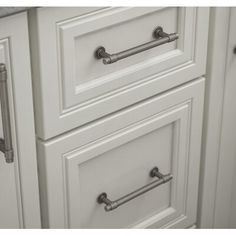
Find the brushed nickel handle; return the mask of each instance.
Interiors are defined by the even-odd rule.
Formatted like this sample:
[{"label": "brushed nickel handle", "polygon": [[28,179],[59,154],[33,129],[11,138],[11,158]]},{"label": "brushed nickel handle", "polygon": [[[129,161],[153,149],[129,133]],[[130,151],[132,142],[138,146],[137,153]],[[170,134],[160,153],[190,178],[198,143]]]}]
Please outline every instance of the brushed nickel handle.
[{"label": "brushed nickel handle", "polygon": [[111,211],[124,204],[141,195],[149,191],[162,184],[169,182],[173,177],[171,174],[162,175],[164,174],[160,173],[158,167],[154,167],[150,172],[150,176],[153,177],[157,177],[158,179],[134,191],[116,200],[112,201],[111,200],[107,198],[107,193],[104,192],[99,195],[97,199],[97,202],[100,204],[104,203],[105,205],[104,209],[106,210],[104,211]]},{"label": "brushed nickel handle", "polygon": [[2,117],[3,131],[4,139],[0,138],[0,151],[4,153],[6,162],[9,163],[13,162],[13,156],[14,156],[12,144],[11,128],[10,119],[9,103],[8,98],[7,79],[7,72],[5,64],[1,63],[0,64],[0,95],[1,109]]},{"label": "brushed nickel handle", "polygon": [[162,27],[159,26],[154,30],[153,35],[156,40],[131,48],[127,50],[112,54],[107,53],[105,48],[101,46],[96,50],[95,54],[97,59],[103,59],[103,64],[111,64],[120,60],[139,53],[164,44],[177,40],[180,36],[176,33],[173,33],[169,34],[164,32],[162,28]]}]

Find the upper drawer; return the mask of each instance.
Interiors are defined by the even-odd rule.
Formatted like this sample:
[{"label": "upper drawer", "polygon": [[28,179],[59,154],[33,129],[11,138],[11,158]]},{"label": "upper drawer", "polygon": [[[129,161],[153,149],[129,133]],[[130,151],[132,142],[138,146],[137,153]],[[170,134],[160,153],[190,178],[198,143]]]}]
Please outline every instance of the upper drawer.
[{"label": "upper drawer", "polygon": [[[30,27],[33,62],[34,88],[36,97],[37,136],[46,139],[86,123],[151,96],[204,74],[205,68],[206,51],[208,24],[208,8],[181,8],[137,7],[135,8],[39,8],[30,12]],[[94,56],[98,47],[103,46],[108,53],[117,53],[149,42],[154,40],[153,31],[160,25],[166,33],[178,33],[179,39],[150,49],[128,57],[109,65],[105,65]]]}]

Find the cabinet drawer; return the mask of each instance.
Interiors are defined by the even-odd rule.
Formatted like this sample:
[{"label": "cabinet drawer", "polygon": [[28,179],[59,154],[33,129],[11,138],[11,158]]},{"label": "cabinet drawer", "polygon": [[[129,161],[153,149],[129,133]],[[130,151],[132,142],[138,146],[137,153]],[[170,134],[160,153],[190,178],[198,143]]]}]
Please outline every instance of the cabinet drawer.
[{"label": "cabinet drawer", "polygon": [[[200,79],[192,83],[158,96],[114,114],[75,131],[46,142],[38,140],[38,149],[39,171],[43,227],[58,228],[159,228],[174,227],[179,228],[188,227],[195,223],[196,217],[199,171],[200,151],[204,88],[204,79]],[[172,175],[173,179],[141,195],[109,212],[104,211],[104,204],[97,203],[97,198],[102,192],[106,192],[109,199],[115,200],[155,180],[149,176],[149,172],[156,165],[162,173]]]},{"label": "cabinet drawer", "polygon": [[[37,135],[44,140],[101,117],[125,107],[204,74],[205,68],[208,22],[208,8],[144,7],[122,8],[44,8],[35,9],[30,12],[30,29],[32,49],[35,98],[36,103]],[[147,43],[154,40],[153,32],[160,25],[166,33],[178,33],[179,37],[177,40],[161,45],[128,57],[109,65],[103,65],[102,60],[96,59],[95,52],[102,45],[108,53],[117,53]]]}]

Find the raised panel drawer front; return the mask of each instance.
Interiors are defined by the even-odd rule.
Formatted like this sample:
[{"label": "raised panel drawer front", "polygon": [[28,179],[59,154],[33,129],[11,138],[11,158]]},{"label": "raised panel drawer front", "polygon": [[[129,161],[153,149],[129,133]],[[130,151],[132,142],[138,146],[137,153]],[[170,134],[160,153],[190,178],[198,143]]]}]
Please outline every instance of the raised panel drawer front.
[{"label": "raised panel drawer front", "polygon": [[[151,7],[117,8],[41,8],[30,10],[30,32],[31,38],[34,92],[35,96],[37,135],[43,139],[48,139],[128,106],[154,95],[201,76],[205,73],[206,52],[208,32],[208,8]],[[98,59],[95,54],[97,49],[102,46],[111,54],[125,51],[156,40],[163,40],[163,38],[156,39],[153,33],[158,26],[162,27],[164,32],[168,34],[176,33],[176,39],[128,57],[114,63],[105,65],[102,59]],[[171,38],[165,35],[164,40]]]},{"label": "raised panel drawer front", "polygon": [[[48,228],[183,228],[188,227],[196,223],[196,216],[199,173],[200,151],[204,90],[204,79],[202,78],[194,82],[135,105],[102,119],[54,139],[47,141],[38,140],[38,158],[43,227]],[[104,211],[105,204],[99,204],[97,200],[101,193],[106,192],[109,199],[114,200],[118,199],[141,187],[151,183],[155,178],[150,177],[150,170],[156,165],[162,174],[172,174],[172,179],[131,200],[111,211]]]}]

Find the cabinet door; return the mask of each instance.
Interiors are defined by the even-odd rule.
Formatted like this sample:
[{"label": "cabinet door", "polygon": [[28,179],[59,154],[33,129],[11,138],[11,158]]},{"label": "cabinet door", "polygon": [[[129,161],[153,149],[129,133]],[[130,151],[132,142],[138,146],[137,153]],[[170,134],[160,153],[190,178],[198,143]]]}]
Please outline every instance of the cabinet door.
[{"label": "cabinet door", "polygon": [[[35,140],[34,129],[34,122],[31,87],[29,52],[27,25],[27,15],[24,13],[4,18],[0,20],[0,63],[4,63],[6,67],[7,75],[8,104],[10,116],[10,125],[14,156],[14,160],[10,163],[6,163],[4,155],[1,151],[0,154],[0,228],[40,228],[39,198],[37,176]],[[5,138],[3,132],[3,126],[7,124],[2,122],[2,116],[0,116],[0,137]],[[6,114],[6,109],[2,109],[0,114]]]},{"label": "cabinet door", "polygon": [[[201,132],[204,90],[204,78],[143,102],[63,136],[51,140],[47,142],[38,139],[39,175],[41,186],[41,191],[43,226],[53,228],[184,228],[195,224],[196,222],[200,154]],[[151,169],[156,166],[160,168],[161,173],[173,175],[173,179],[139,196],[109,212],[104,211],[104,204],[97,203],[97,198],[102,192],[106,192],[111,201],[117,199],[153,181],[149,174]]]},{"label": "cabinet door", "polygon": [[228,29],[228,39],[227,58],[225,68],[223,63],[222,67],[225,71],[224,91],[224,95],[222,115],[221,134],[220,147],[221,148],[217,149],[219,153],[217,185],[215,205],[215,215],[214,228],[236,228],[236,203],[235,199],[236,195],[236,147],[235,143],[236,137],[236,128],[235,124],[236,116],[236,95],[235,91],[236,85],[236,32],[235,24],[236,18],[236,8],[230,8],[230,13]]},{"label": "cabinet door", "polygon": [[[19,198],[20,200],[19,188],[19,184],[18,177],[18,171],[19,170],[15,169],[15,164],[10,164],[5,161],[4,155],[1,151],[0,154],[0,185],[1,189],[0,198],[0,228],[18,228],[20,227],[22,223],[22,219],[18,216],[18,211],[21,211],[18,201]],[[2,126],[2,124],[0,124],[0,137],[3,137]],[[1,118],[0,121],[1,123]]]}]

